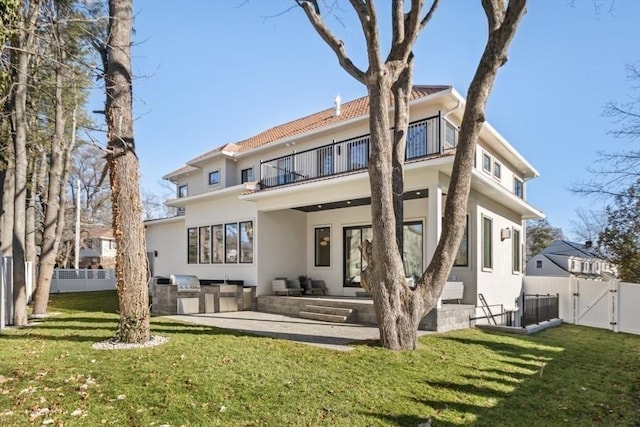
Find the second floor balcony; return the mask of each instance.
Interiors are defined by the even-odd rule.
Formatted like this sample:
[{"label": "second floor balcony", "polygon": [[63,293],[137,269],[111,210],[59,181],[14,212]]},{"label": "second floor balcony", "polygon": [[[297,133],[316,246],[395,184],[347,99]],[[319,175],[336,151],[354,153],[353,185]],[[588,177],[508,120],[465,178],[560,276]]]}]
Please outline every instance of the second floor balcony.
[{"label": "second floor balcony", "polygon": [[[333,142],[329,144],[279,157],[261,162],[260,175],[260,183],[262,188],[268,188],[360,171],[367,170],[370,151],[370,134],[346,140]],[[439,155],[456,147],[458,135],[458,128],[451,124],[441,114],[409,124],[405,154],[405,161],[421,159]]]}]

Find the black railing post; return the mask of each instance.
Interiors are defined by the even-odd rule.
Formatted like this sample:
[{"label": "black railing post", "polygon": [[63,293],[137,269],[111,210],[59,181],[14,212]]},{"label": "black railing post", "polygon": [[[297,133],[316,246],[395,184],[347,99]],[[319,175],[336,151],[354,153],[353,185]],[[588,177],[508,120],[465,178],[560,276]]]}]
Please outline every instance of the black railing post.
[{"label": "black railing post", "polygon": [[437,132],[438,138],[438,151],[442,154],[444,151],[444,146],[443,142],[444,138],[443,131],[444,128],[443,123],[444,118],[443,118],[441,109],[438,112],[438,134]]},{"label": "black railing post", "polygon": [[535,315],[536,322],[534,323],[539,324],[539,318],[540,320],[539,313],[539,296],[540,295],[536,294],[536,317]]}]

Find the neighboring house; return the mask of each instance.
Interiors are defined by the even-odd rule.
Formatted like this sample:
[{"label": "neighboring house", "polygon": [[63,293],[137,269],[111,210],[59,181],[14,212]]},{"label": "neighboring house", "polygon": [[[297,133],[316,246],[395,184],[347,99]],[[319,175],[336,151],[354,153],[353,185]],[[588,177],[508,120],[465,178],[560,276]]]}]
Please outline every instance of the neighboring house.
[{"label": "neighboring house", "polygon": [[617,271],[616,266],[612,264],[601,256],[593,247],[591,242],[589,241],[584,244],[560,240],[556,240],[529,260],[526,265],[526,275],[531,276],[558,276],[563,277],[572,276],[597,280],[609,280],[617,276]]},{"label": "neighboring house", "polygon": [[[371,238],[370,190],[367,169],[369,150],[368,97],[363,97],[329,109],[277,126],[245,140],[224,145],[197,157],[164,177],[177,185],[177,197],[166,202],[182,211],[180,216],[145,222],[147,246],[155,275],[192,274],[202,278],[244,280],[245,284],[257,286],[257,295],[272,294],[271,281],[276,277],[295,278],[302,274],[325,281],[330,295],[353,296],[360,290],[361,271],[366,267],[358,249],[363,239]],[[513,308],[522,286],[525,220],[544,216],[526,201],[526,182],[539,174],[491,125],[485,123],[478,142],[468,205],[467,229],[449,280],[464,282],[464,303],[477,305],[478,293],[483,293],[488,303]],[[406,151],[404,208],[405,222],[404,261],[408,280],[419,276],[432,257],[441,231],[443,212],[465,99],[451,86],[415,86],[411,94],[410,121]]]},{"label": "neighboring house", "polygon": [[101,266],[105,269],[115,268],[116,248],[116,244],[112,229],[109,227],[93,228],[87,232],[85,236],[79,252],[79,268],[97,268]]}]

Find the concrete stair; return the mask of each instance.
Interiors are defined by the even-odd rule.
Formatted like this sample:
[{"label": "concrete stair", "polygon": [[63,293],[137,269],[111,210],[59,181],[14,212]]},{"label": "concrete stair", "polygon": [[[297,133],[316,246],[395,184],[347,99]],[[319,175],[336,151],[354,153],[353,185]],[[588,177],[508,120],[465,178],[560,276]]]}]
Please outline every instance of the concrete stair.
[{"label": "concrete stair", "polygon": [[307,319],[338,323],[346,323],[354,312],[354,310],[349,308],[343,308],[327,306],[307,305],[299,313],[299,317]]}]

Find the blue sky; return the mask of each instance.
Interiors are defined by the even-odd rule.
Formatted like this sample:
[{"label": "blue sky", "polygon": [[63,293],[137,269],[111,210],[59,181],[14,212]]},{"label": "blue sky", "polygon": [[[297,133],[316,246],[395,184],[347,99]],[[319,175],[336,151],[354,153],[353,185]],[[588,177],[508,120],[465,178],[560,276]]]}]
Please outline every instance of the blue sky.
[{"label": "blue sky", "polygon": [[[133,52],[135,110],[135,135],[144,189],[159,193],[161,176],[183,165],[186,161],[219,145],[243,139],[271,127],[332,106],[334,97],[339,94],[344,102],[367,94],[365,88],[345,73],[330,50],[313,30],[300,9],[286,11],[294,0],[180,0],[134,0],[136,43]],[[586,170],[597,158],[597,151],[624,148],[624,143],[607,134],[615,125],[602,115],[603,104],[611,100],[625,100],[629,93],[624,64],[640,60],[640,0],[539,0],[530,2],[527,14],[511,47],[509,61],[501,70],[487,108],[487,118],[542,174],[528,184],[528,201],[546,213],[550,222],[570,236],[570,222],[577,207],[590,208],[594,202],[572,194],[568,188],[576,181],[590,178]],[[415,46],[415,84],[451,84],[464,96],[484,45],[486,22],[478,0],[445,0]],[[329,22],[343,40],[356,63],[363,64],[364,53],[359,28],[345,0],[344,5]],[[90,109],[101,109],[102,98],[97,97]],[[378,1],[381,15],[390,2]]]}]

